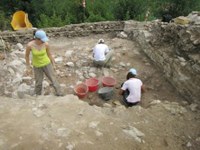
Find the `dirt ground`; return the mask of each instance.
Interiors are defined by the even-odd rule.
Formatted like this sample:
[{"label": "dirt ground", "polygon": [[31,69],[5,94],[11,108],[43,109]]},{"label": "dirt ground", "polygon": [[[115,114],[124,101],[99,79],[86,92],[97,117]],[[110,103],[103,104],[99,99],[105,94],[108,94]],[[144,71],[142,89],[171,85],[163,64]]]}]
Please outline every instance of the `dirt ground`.
[{"label": "dirt ground", "polygon": [[[84,67],[94,67],[92,63],[92,49],[99,39],[102,38],[104,39],[106,44],[114,51],[114,58],[111,64],[110,69],[106,68],[101,69],[97,68],[95,73],[100,82],[103,76],[110,76],[114,77],[117,81],[117,85],[115,87],[115,93],[113,99],[118,100],[122,98],[117,94],[121,84],[125,81],[127,72],[132,67],[136,68],[138,72],[138,76],[143,82],[146,88],[147,92],[143,96],[143,100],[141,105],[144,107],[148,107],[149,102],[155,99],[173,101],[177,101],[181,102],[182,98],[176,93],[174,88],[163,78],[163,75],[140,50],[138,44],[131,41],[124,39],[117,38],[113,35],[109,34],[104,35],[100,35],[92,35],[88,37],[64,38],[54,39],[50,41],[51,48],[54,55],[54,57],[64,56],[66,51],[74,50],[71,58],[64,57],[63,61],[66,65],[67,62],[74,62],[76,67],[67,67],[63,65],[63,63],[57,63],[57,69],[65,72],[65,74],[70,74],[70,76],[68,75],[60,77],[59,78],[60,83],[64,83],[68,86],[68,90],[64,92],[68,94],[73,94],[72,86],[76,85],[77,81],[85,82],[85,78],[81,80],[77,74],[76,75],[76,70],[84,70]],[[87,98],[83,99],[93,105],[102,106],[102,102],[105,103],[98,96],[96,92],[94,93],[89,93]],[[77,66],[76,63],[81,65],[81,67]],[[102,87],[101,83],[99,87]],[[59,70],[58,77],[60,73]]]},{"label": "dirt ground", "polygon": [[[34,97],[28,96],[24,99],[13,99],[2,97],[0,99],[0,149],[7,150],[13,149],[14,150],[42,150],[46,149],[53,150],[57,149],[70,150],[91,150],[95,149],[102,150],[185,150],[196,150],[200,149],[200,118],[198,109],[192,111],[189,103],[181,97],[169,83],[165,79],[162,72],[158,70],[140,49],[138,43],[124,39],[118,38],[112,34],[96,34],[91,36],[66,38],[62,37],[50,40],[51,51],[56,59],[62,55],[63,61],[56,64],[56,72],[60,83],[66,85],[65,92],[66,96],[62,97],[57,97],[49,95],[54,89],[48,87],[44,93],[45,96]],[[85,99],[80,100],[74,95],[73,88],[78,81],[82,82],[86,81],[77,74],[77,71],[85,73],[92,68],[92,73],[95,73],[100,81],[102,77],[108,75],[113,77],[118,81],[114,88],[114,94],[111,100],[105,101],[98,97],[97,92],[89,92]],[[143,82],[146,88],[146,92],[142,96],[142,101],[140,105],[130,108],[126,108],[118,102],[121,98],[118,93],[121,83],[125,81],[127,71],[132,67],[136,68],[138,72],[138,76]],[[92,63],[92,52],[91,50],[99,38],[103,38],[105,42],[114,52],[113,60],[110,68],[95,68]],[[73,62],[74,66],[70,67],[65,65],[68,62]],[[66,56],[67,51],[72,51],[71,56]],[[99,87],[103,87],[100,83]]]}]

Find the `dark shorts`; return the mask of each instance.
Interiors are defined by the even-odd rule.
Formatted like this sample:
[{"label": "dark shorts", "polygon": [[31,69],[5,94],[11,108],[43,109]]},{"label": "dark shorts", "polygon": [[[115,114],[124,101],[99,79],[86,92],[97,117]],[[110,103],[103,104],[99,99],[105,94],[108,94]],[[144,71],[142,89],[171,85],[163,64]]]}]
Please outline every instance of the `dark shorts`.
[{"label": "dark shorts", "polygon": [[[123,92],[123,103],[126,105],[124,106],[131,107],[138,104],[140,102],[131,103],[127,101],[127,97],[128,97],[130,92],[129,92],[128,88],[127,90]],[[123,84],[123,82],[121,85],[122,88]]]}]

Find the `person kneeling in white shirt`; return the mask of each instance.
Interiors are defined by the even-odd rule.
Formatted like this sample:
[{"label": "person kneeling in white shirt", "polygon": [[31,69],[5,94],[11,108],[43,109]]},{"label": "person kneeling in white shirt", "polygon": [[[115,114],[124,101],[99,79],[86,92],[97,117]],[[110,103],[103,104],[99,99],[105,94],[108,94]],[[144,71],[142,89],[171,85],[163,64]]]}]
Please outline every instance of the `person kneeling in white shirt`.
[{"label": "person kneeling in white shirt", "polygon": [[103,39],[99,39],[98,44],[97,43],[93,49],[93,58],[94,58],[93,62],[95,66],[104,67],[109,67],[109,64],[111,60],[112,54],[112,52],[104,42],[104,40]]},{"label": "person kneeling in white shirt", "polygon": [[142,92],[144,92],[145,91],[144,86],[141,80],[137,78],[136,79],[137,71],[133,68],[131,69],[130,69],[127,75],[127,80],[123,83],[119,92],[120,95],[123,95],[123,103],[128,107],[134,106],[134,105],[138,104],[141,100],[141,96]]}]

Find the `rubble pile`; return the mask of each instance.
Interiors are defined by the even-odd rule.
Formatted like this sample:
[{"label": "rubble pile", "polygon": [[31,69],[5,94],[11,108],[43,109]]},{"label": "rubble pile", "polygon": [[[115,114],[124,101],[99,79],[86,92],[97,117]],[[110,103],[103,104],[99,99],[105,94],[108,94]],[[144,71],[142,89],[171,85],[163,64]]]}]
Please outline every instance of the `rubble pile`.
[{"label": "rubble pile", "polygon": [[[200,76],[197,75],[200,73],[200,54],[199,56],[200,50],[200,26],[199,24],[200,16],[193,14],[195,15],[190,14],[189,16],[191,19],[193,15],[196,19],[188,24],[183,25],[177,24],[173,22],[168,23],[162,22],[158,20],[151,22],[144,23],[140,23],[132,21],[127,22],[124,30],[129,36],[129,38],[140,43],[141,48],[148,56],[163,72],[168,80],[184,97],[190,101],[194,101],[199,102],[200,92],[199,94],[200,88]],[[138,30],[133,30],[134,25]]]}]

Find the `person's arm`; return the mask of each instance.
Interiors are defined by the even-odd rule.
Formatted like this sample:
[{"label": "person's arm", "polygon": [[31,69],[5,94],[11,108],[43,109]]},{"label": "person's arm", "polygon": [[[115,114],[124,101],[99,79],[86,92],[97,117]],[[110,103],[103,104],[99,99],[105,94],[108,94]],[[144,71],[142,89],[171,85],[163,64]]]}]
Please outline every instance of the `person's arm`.
[{"label": "person's arm", "polygon": [[110,51],[107,45],[106,44],[105,54],[106,54]]},{"label": "person's arm", "polygon": [[92,56],[94,59],[94,49],[96,48],[92,48]]},{"label": "person's arm", "polygon": [[92,51],[93,55],[93,58],[95,58],[95,53],[96,53],[98,49],[98,45],[97,47],[98,43],[97,45],[94,46],[92,50],[94,51]]},{"label": "person's arm", "polygon": [[127,88],[127,84],[125,82],[121,84],[121,89],[119,91],[119,95],[123,95],[123,94]]},{"label": "person's arm", "polygon": [[30,65],[30,61],[29,54],[30,56],[31,47],[29,43],[26,48],[25,57],[26,62],[26,66],[28,67],[32,66]]},{"label": "person's arm", "polygon": [[30,42],[29,45],[28,43],[26,49],[25,54],[26,68],[25,75],[31,75],[32,73],[32,69],[29,56],[30,56],[31,48]]},{"label": "person's arm", "polygon": [[119,91],[119,95],[123,95],[124,91],[125,90],[120,89]]},{"label": "person's arm", "polygon": [[144,93],[145,91],[145,86],[143,84],[141,87],[141,92]]},{"label": "person's arm", "polygon": [[45,43],[46,47],[46,51],[49,58],[53,66],[55,65],[55,61],[52,56],[50,52],[49,44],[47,43]]}]

